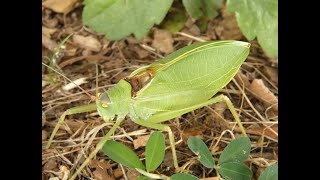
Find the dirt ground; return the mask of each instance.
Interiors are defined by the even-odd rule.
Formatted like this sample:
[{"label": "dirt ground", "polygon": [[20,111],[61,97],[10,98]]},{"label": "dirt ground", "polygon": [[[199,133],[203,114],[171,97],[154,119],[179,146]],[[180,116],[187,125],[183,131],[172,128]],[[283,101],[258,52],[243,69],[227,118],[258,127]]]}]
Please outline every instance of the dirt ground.
[{"label": "dirt ground", "polygon": [[[184,28],[178,33],[171,33],[157,26],[151,29],[148,35],[143,40],[138,40],[131,36],[119,41],[109,41],[102,36],[83,26],[81,19],[83,5],[78,2],[68,14],[57,13],[43,6],[42,13],[42,62],[49,65],[49,61],[59,44],[71,33],[75,33],[65,44],[65,48],[60,51],[53,66],[66,77],[79,83],[84,90],[92,95],[105,90],[141,66],[149,64],[178,49],[201,40],[218,40],[229,39],[246,41],[238,27],[234,16],[226,13],[222,8],[218,17],[210,21],[206,32],[201,32],[198,26],[190,17]],[[256,41],[252,41],[250,55],[235,78],[224,88],[219,92],[228,96],[236,108],[252,143],[252,150],[250,156],[246,163],[253,171],[253,179],[257,179],[268,164],[278,160],[278,65],[276,59],[268,58]],[[224,102],[212,106],[199,109],[175,119],[166,122],[172,129],[175,136],[176,148],[180,165],[190,170],[192,174],[200,178],[217,177],[215,170],[205,168],[195,159],[195,155],[188,149],[186,142],[190,135],[201,137],[208,146],[216,160],[232,138],[242,135]],[[108,131],[114,122],[104,122],[96,112],[91,112],[68,116],[54,139],[53,143],[49,149],[43,148],[42,161],[43,168],[42,175],[44,180],[54,177],[62,179],[67,179],[95,147],[98,142]],[[43,120],[42,139],[44,148],[61,114],[69,108],[93,103],[88,95],[78,88],[67,86],[70,82],[60,75],[43,66],[42,77],[42,104]],[[113,180],[126,179],[133,180],[139,175],[135,170],[120,166],[101,153],[82,172],[81,179],[94,179]],[[128,118],[121,125],[114,134],[113,139],[123,143],[134,150],[139,157],[143,160],[145,149],[145,141],[153,130],[137,125]],[[155,173],[171,176],[174,172],[170,149],[167,149],[164,161]],[[96,64],[98,64],[98,89],[96,89]],[[166,133],[166,147],[170,147]]]}]

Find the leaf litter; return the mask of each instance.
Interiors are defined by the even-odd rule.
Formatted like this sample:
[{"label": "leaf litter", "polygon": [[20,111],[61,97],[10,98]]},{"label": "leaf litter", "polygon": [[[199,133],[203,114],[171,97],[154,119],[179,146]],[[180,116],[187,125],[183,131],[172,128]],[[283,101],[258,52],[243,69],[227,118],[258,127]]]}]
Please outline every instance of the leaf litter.
[{"label": "leaf litter", "polygon": [[[196,22],[189,19],[181,31],[185,33],[173,33],[158,27],[152,29],[150,34],[139,40],[131,36],[123,40],[117,41],[108,41],[87,28],[82,28],[81,17],[82,5],[74,2],[71,9],[61,7],[60,13],[47,5],[43,5],[42,34],[43,63],[48,63],[48,59],[54,52],[60,42],[71,33],[75,33],[75,37],[69,39],[65,44],[66,48],[58,63],[62,73],[70,79],[78,79],[85,76],[87,82],[80,86],[94,96],[96,90],[96,69],[95,62],[98,63],[98,91],[101,92],[114,84],[140,66],[147,65],[176,50],[202,39],[209,40],[226,39],[231,38],[245,41],[244,37],[237,26],[234,16],[224,14],[225,7],[220,10],[220,15],[209,21],[206,31],[201,32]],[[277,62],[265,55],[258,44],[254,39],[249,57],[233,81],[220,91],[228,96],[235,106],[253,144],[258,143],[262,138],[263,146],[253,149],[251,153],[261,158],[268,163],[276,161],[278,151],[277,136],[277,89],[278,83]],[[170,126],[175,136],[177,154],[180,165],[186,167],[196,176],[201,177],[204,172],[207,178],[217,178],[215,171],[204,170],[199,163],[193,160],[192,152],[187,148],[186,143],[180,143],[187,140],[189,136],[199,136],[204,140],[216,158],[231,140],[232,134],[223,132],[229,131],[237,136],[241,133],[237,128],[230,112],[223,102],[212,106],[199,109],[167,122]],[[62,126],[49,149],[43,149],[43,179],[47,180],[53,177],[64,179],[68,177],[80,163],[75,163],[80,156],[81,163],[113,124],[102,126],[103,122],[97,113],[84,113],[75,115],[67,116],[66,123]],[[60,93],[56,92],[70,82],[58,75],[54,75],[57,81],[52,83],[47,68],[43,68],[42,78],[44,83],[42,92],[43,102],[42,110],[44,119],[43,120],[42,138],[43,146],[47,143],[48,138],[61,114],[69,108],[92,103],[91,99],[77,88],[72,88],[65,92]],[[91,178],[96,179],[120,179],[125,177],[136,177],[134,170],[123,167],[113,162],[100,152],[96,158],[83,172],[81,179]],[[128,146],[133,149],[140,158],[144,158],[145,146],[148,136],[145,131],[138,131],[146,128],[135,124],[127,118],[122,124],[123,131],[118,129],[112,138],[118,141],[125,141]],[[171,152],[166,137],[167,145],[164,162],[156,171],[167,176],[174,174]],[[92,130],[97,133],[93,139],[86,138]],[[251,165],[258,169],[264,168],[256,162]],[[154,130],[148,129],[148,135]],[[275,154],[276,156],[265,155],[263,154]],[[82,149],[86,147],[90,147],[86,151]],[[103,128],[94,129],[99,126]],[[269,85],[269,81],[274,85]],[[217,142],[217,146],[212,146]]]}]

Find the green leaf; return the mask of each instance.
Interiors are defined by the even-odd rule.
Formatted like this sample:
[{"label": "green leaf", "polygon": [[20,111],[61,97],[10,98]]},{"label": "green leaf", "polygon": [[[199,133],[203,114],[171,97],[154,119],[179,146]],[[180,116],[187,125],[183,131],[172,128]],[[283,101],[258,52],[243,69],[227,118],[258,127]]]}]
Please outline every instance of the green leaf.
[{"label": "green leaf", "polygon": [[201,17],[213,18],[217,16],[218,14],[217,10],[222,7],[223,0],[183,0],[183,3],[187,11],[191,16],[192,18],[197,19]]},{"label": "green leaf", "polygon": [[187,20],[187,18],[182,10],[178,9],[174,9],[169,12],[161,25],[162,28],[167,30],[171,32],[177,32],[181,30],[184,26]]},{"label": "green leaf", "polygon": [[140,176],[135,180],[149,180],[151,179],[145,176]]},{"label": "green leaf", "polygon": [[146,145],[146,157],[145,155],[146,161],[146,168],[148,172],[150,171],[154,171],[160,165],[164,158],[165,152],[165,141],[164,137],[162,133],[158,131],[154,132],[153,132],[148,141]]},{"label": "green leaf", "polygon": [[206,145],[201,139],[191,136],[188,140],[188,146],[191,150],[194,153],[198,156],[201,163],[202,164],[206,167],[209,168],[213,168],[214,166],[214,160],[207,146]]},{"label": "green leaf", "polygon": [[230,142],[226,148],[224,150],[221,155],[219,159],[218,164],[221,165],[224,163],[231,162],[242,162],[248,158],[250,152],[251,146],[250,139],[247,137],[239,137]]},{"label": "green leaf", "polygon": [[276,163],[274,164],[273,164],[268,167],[263,171],[258,180],[278,180],[278,164]]},{"label": "green leaf", "polygon": [[218,170],[220,174],[225,178],[223,179],[241,180],[251,180],[252,174],[252,173],[251,169],[246,166],[245,164],[237,162],[229,162],[221,165]]},{"label": "green leaf", "polygon": [[174,174],[174,175],[170,177],[170,180],[199,180],[198,178],[192,175],[188,174],[180,173],[176,173],[178,174]]},{"label": "green leaf", "polygon": [[128,167],[130,168],[134,168],[145,169],[144,166],[138,157],[131,149],[124,145],[118,142],[114,141],[107,141],[104,145],[102,149],[103,153],[109,157],[109,158],[118,163]]},{"label": "green leaf", "polygon": [[236,18],[239,26],[241,30],[245,36],[248,40],[253,40],[257,36],[258,41],[261,46],[269,56],[273,57],[278,55],[278,0],[227,0],[227,10],[230,12],[235,12]]},{"label": "green leaf", "polygon": [[162,21],[170,7],[173,1],[173,0],[107,0],[85,0],[85,6],[83,12],[83,22],[94,30],[99,33],[104,33],[108,39],[113,40],[118,40],[124,38],[129,35],[133,33],[137,39],[142,39],[154,24],[158,24]]}]

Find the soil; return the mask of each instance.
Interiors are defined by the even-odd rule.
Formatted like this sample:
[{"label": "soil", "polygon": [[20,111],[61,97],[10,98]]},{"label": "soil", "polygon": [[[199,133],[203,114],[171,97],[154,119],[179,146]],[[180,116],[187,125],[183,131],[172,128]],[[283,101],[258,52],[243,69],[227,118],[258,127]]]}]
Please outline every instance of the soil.
[{"label": "soil", "polygon": [[[222,8],[218,17],[210,20],[206,32],[201,32],[194,21],[190,18],[180,33],[172,33],[157,26],[153,27],[143,40],[138,40],[131,36],[119,41],[110,41],[86,27],[82,24],[81,17],[83,6],[81,2],[76,2],[69,12],[65,14],[56,12],[43,6],[42,13],[43,38],[42,45],[42,63],[49,65],[49,60],[61,42],[73,32],[74,36],[67,40],[63,48],[58,53],[53,66],[64,76],[77,83],[88,93],[93,96],[98,92],[103,92],[141,66],[148,65],[178,49],[200,40],[217,40],[230,39],[247,41],[239,29],[234,16],[226,13]],[[252,149],[249,159],[245,162],[253,171],[253,179],[257,179],[262,171],[271,163],[278,161],[278,81],[278,61],[267,56],[256,41],[251,41],[251,48],[249,56],[234,79],[224,88],[219,92],[228,96],[231,100],[237,111],[252,142]],[[203,167],[188,148],[186,142],[189,136],[198,136],[207,144],[216,160],[229,142],[235,137],[241,136],[241,131],[237,127],[230,112],[224,103],[219,103],[209,107],[205,107],[186,114],[181,117],[165,122],[170,126],[175,136],[176,148],[178,154],[179,164],[189,170],[194,175],[200,178],[217,177],[216,171]],[[67,179],[95,147],[99,140],[105,135],[115,122],[104,122],[95,111],[68,116],[56,135],[52,144],[49,149],[43,148],[42,160],[42,175],[44,180],[54,177],[61,179]],[[73,87],[67,79],[43,66],[42,103],[43,120],[42,137],[43,147],[45,146],[61,114],[70,108],[94,103],[89,96],[77,87]],[[83,170],[79,179],[102,179],[107,180],[136,179],[139,174],[135,170],[121,166],[111,160],[100,152],[90,165]],[[142,159],[144,158],[145,142],[154,130],[137,125],[127,117],[114,134],[113,139],[123,143],[129,147]],[[170,149],[167,149],[163,164],[156,170],[156,174],[173,175],[174,171]],[[169,148],[167,133],[164,133],[166,137],[166,144]]]}]

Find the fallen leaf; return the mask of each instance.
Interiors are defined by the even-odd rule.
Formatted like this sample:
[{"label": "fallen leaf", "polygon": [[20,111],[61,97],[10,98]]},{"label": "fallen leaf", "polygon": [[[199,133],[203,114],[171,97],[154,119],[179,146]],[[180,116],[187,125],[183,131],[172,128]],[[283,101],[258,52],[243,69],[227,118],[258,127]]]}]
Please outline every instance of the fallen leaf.
[{"label": "fallen leaf", "polygon": [[134,47],[133,45],[133,49],[140,59],[142,59],[147,57],[151,54],[150,53],[139,46],[135,45]]},{"label": "fallen leaf", "polygon": [[119,167],[113,171],[113,174],[116,179],[117,179],[123,176],[123,173],[120,167]]},{"label": "fallen leaf", "polygon": [[89,167],[92,168],[102,168],[106,170],[110,168],[111,168],[111,166],[106,160],[102,159],[103,160],[91,160],[89,164]]},{"label": "fallen leaf", "polygon": [[66,166],[60,166],[59,169],[60,169],[60,173],[59,178],[62,180],[67,180],[69,178],[70,172]]},{"label": "fallen leaf", "polygon": [[275,68],[270,67],[266,66],[265,67],[264,65],[262,70],[266,75],[269,79],[277,85],[278,85],[278,70]]},{"label": "fallen leaf", "polygon": [[47,131],[43,130],[42,131],[42,141],[47,140],[48,135]]},{"label": "fallen leaf", "polygon": [[73,35],[73,41],[77,44],[82,48],[97,52],[99,52],[100,51],[102,46],[100,42],[95,38],[92,36],[88,36],[84,37],[86,36],[77,35]]},{"label": "fallen leaf", "polygon": [[100,168],[97,168],[93,173],[94,176],[96,180],[114,180],[114,178],[110,176],[107,172],[107,171],[104,170]]},{"label": "fallen leaf", "polygon": [[148,140],[150,137],[150,135],[146,135],[142,136],[139,136],[137,139],[133,140],[134,149],[138,149],[138,148],[146,146],[146,144]]},{"label": "fallen leaf", "polygon": [[56,52],[55,51],[58,46],[56,42],[52,40],[48,37],[46,35],[42,34],[42,45],[46,48],[52,52]]},{"label": "fallen leaf", "polygon": [[[165,153],[165,155],[162,165],[166,167],[171,167],[175,166],[173,164],[173,158],[172,153],[173,152],[169,151]],[[176,156],[177,155],[178,162],[179,160],[184,158],[182,154],[178,152],[177,152]]]},{"label": "fallen leaf", "polygon": [[56,168],[57,167],[57,163],[55,159],[49,159],[47,163],[44,165],[43,169],[46,170],[52,170]]},{"label": "fallen leaf", "polygon": [[156,29],[154,32],[154,39],[152,43],[152,47],[153,47],[164,53],[168,54],[174,51],[173,44],[172,34],[169,31]]},{"label": "fallen leaf", "polygon": [[277,102],[278,104],[278,98],[266,87],[261,79],[254,79],[249,87],[249,88],[255,97],[260,100],[267,106],[269,107],[269,106],[273,105],[273,110],[278,111],[278,107]]},{"label": "fallen leaf", "polygon": [[134,169],[130,168],[128,168],[128,170],[126,174],[128,179],[131,180],[136,180],[140,175],[140,173]]},{"label": "fallen leaf", "polygon": [[250,85],[251,84],[248,78],[240,71],[238,71],[237,75],[236,73],[235,79],[240,85],[241,87],[245,86],[243,87],[248,88]]},{"label": "fallen leaf", "polygon": [[43,2],[42,5],[43,6],[52,10],[58,13],[62,13],[66,14],[72,10],[73,10],[75,3],[79,0],[47,0]]},{"label": "fallen leaf", "polygon": [[[268,129],[265,127],[256,127],[254,128],[246,129],[246,132],[249,134],[259,135],[263,135],[274,139],[278,139],[278,135],[274,133],[274,132],[269,129]],[[278,132],[278,126],[276,125],[272,126],[271,129],[275,131],[277,134]]]},{"label": "fallen leaf", "polygon": [[224,17],[222,21],[219,21],[217,25],[216,26],[215,31],[218,36],[222,40],[226,40],[230,39],[237,40],[241,40],[243,36],[241,31],[239,27],[238,26],[235,16],[236,15],[231,15],[229,14]]},{"label": "fallen leaf", "polygon": [[187,143],[188,138],[191,136],[196,136],[200,138],[201,138],[203,134],[202,130],[198,128],[190,127],[192,128],[188,128],[184,130],[183,129],[182,135],[182,139],[184,143]]},{"label": "fallen leaf", "polygon": [[51,35],[55,33],[57,30],[56,28],[48,28],[44,26],[42,26],[42,34],[43,34],[48,37],[51,38]]}]

